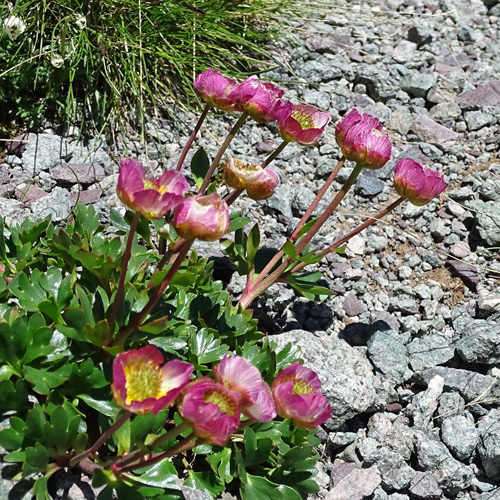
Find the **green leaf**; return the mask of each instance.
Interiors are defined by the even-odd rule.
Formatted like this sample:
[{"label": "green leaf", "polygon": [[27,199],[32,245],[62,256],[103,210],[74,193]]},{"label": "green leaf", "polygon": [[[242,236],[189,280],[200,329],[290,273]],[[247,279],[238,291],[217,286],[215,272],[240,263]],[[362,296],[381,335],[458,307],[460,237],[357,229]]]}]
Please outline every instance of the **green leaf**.
[{"label": "green leaf", "polygon": [[220,480],[224,483],[230,483],[234,477],[235,471],[233,462],[231,460],[232,455],[232,451],[230,447],[225,447],[217,453],[213,453],[209,455],[206,459],[209,464],[214,472],[219,476]]},{"label": "green leaf", "polygon": [[263,477],[247,474],[247,483],[241,485],[240,492],[242,500],[302,500],[302,498],[298,492],[288,486],[275,484]]},{"label": "green leaf", "polygon": [[258,224],[255,224],[248,234],[248,236],[246,248],[247,260],[253,268],[254,259],[259,247],[260,241],[260,232]]},{"label": "green leaf", "polygon": [[224,491],[224,486],[214,473],[210,471],[196,472],[189,470],[188,474],[188,478],[184,481],[184,485],[189,487],[198,489],[207,492],[212,498],[217,495]]},{"label": "green leaf", "polygon": [[39,394],[48,395],[51,389],[53,389],[61,385],[68,379],[71,369],[70,365],[63,365],[51,371],[48,369],[37,369],[30,366],[26,366],[23,371],[24,378],[28,381],[33,384],[33,390]]},{"label": "green leaf", "polygon": [[26,447],[26,461],[24,471],[25,475],[27,472],[30,474],[37,472],[45,473],[46,472],[49,460],[49,454],[46,448],[40,443],[35,443],[34,447]]},{"label": "green leaf", "polygon": [[47,488],[48,486],[48,482],[50,478],[50,473],[37,479],[33,485],[33,493],[37,500],[52,500],[52,496],[49,493]]},{"label": "green leaf", "polygon": [[293,261],[297,261],[297,252],[295,247],[291,241],[287,239],[285,243],[282,248],[284,253]]},{"label": "green leaf", "polygon": [[309,231],[319,218],[320,217],[316,217],[307,222],[301,229],[298,234],[300,236],[304,235]]},{"label": "green leaf", "polygon": [[128,232],[130,228],[130,224],[126,222],[119,209],[115,207],[110,207],[110,221],[112,226],[117,229],[121,231]]},{"label": "green leaf", "polygon": [[24,421],[17,417],[12,417],[10,420],[10,427],[6,429],[0,430],[0,445],[4,448],[9,451],[21,449],[24,440],[25,434],[25,429],[26,425]]},{"label": "green leaf", "polygon": [[113,417],[119,409],[114,402],[107,399],[98,399],[95,397],[88,394],[82,394],[78,396],[87,404],[87,405],[108,417]]},{"label": "green leaf", "polygon": [[210,167],[210,161],[204,149],[200,147],[193,156],[191,162],[191,173],[199,190],[207,173]]},{"label": "green leaf", "polygon": [[134,478],[139,483],[160,488],[179,489],[176,483],[178,476],[177,470],[168,459],[165,459],[156,464],[149,466],[143,474],[140,474],[140,469],[138,472],[138,476]]},{"label": "green leaf", "polygon": [[249,223],[253,221],[252,220],[246,217],[240,216],[240,212],[236,212],[236,213],[231,214],[230,221],[231,219],[231,225],[229,231],[230,232],[232,232],[242,228]]},{"label": "green leaf", "polygon": [[29,411],[26,419],[26,432],[25,430],[26,437],[34,441],[41,441],[43,438],[43,430],[46,420],[45,413],[40,405],[36,404],[33,409]]},{"label": "green leaf", "polygon": [[245,452],[244,459],[246,468],[247,467],[265,462],[268,458],[273,446],[272,440],[266,437],[260,436],[258,440],[256,434],[250,427],[245,430],[244,436]]},{"label": "green leaf", "polygon": [[223,356],[228,352],[228,345],[221,345],[221,339],[215,339],[214,334],[207,331],[207,329],[203,328],[190,337],[190,347],[192,352],[198,359],[198,363],[205,364],[221,360]]}]

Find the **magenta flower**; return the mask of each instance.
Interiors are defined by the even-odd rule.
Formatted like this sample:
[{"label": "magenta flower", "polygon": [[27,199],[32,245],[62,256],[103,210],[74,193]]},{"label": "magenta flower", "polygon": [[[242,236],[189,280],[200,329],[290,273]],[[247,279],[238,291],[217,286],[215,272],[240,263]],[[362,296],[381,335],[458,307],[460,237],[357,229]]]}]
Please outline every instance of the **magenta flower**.
[{"label": "magenta flower", "polygon": [[249,198],[256,200],[263,200],[268,198],[273,195],[275,190],[279,183],[279,176],[275,171],[269,168],[263,169],[260,165],[249,164],[237,159],[230,159],[226,162],[224,171],[225,181],[228,186],[238,189],[246,189]]},{"label": "magenta flower", "polygon": [[207,443],[222,446],[227,443],[232,433],[240,426],[240,395],[215,382],[207,377],[202,377],[189,384],[184,390],[180,397],[177,407],[179,414],[185,423],[191,426],[195,435]]},{"label": "magenta flower", "polygon": [[445,190],[446,186],[443,175],[438,172],[422,166],[420,163],[408,158],[403,158],[395,165],[394,184],[399,195],[406,198],[414,205],[421,206],[426,204]]},{"label": "magenta flower", "polygon": [[356,109],[352,109],[337,125],[335,130],[336,140],[339,145],[342,143],[348,131],[355,125],[362,123],[380,131],[381,131],[383,127],[379,121],[374,117],[368,114],[360,114]]},{"label": "magenta flower", "polygon": [[258,421],[267,422],[276,417],[276,406],[270,389],[268,385],[263,379],[258,369],[250,364],[245,358],[237,356],[232,358],[225,356],[220,363],[215,366],[213,371],[215,380],[228,389],[237,393],[241,396],[241,412],[246,416]]},{"label": "magenta flower", "polygon": [[303,366],[298,362],[286,368],[277,376],[272,385],[272,391],[276,404],[278,414],[284,418],[291,418],[298,427],[308,428],[312,429],[327,421],[331,414],[332,410],[327,400],[321,391],[321,382],[316,373],[312,370]]},{"label": "magenta flower", "polygon": [[130,158],[126,158],[120,162],[120,169],[117,187],[117,194],[121,201],[130,208],[140,213],[149,219],[159,219],[164,217],[166,213],[176,207],[182,202],[189,187],[188,183],[184,176],[175,170],[169,170],[164,172],[158,179],[150,178],[146,178],[146,172],[143,166],[136,160]]},{"label": "magenta flower", "polygon": [[240,93],[240,101],[239,105],[240,109],[248,114],[251,118],[260,123],[268,123],[276,120],[276,110],[281,104],[281,98],[284,92],[270,82],[262,82],[255,74],[241,82],[239,87]]},{"label": "magenta flower", "polygon": [[220,239],[229,229],[230,225],[228,205],[223,201],[217,193],[213,193],[205,196],[200,195],[187,197],[174,211],[174,215],[173,224],[178,234],[185,239],[191,239],[195,238],[205,241],[214,241]]},{"label": "magenta flower", "polygon": [[336,140],[341,148],[342,152],[346,159],[353,161],[365,168],[374,169],[382,168],[390,158],[392,148],[388,135],[381,132],[382,127],[379,121],[375,118],[367,114],[360,115],[356,110],[351,110],[336,127]]},{"label": "magenta flower", "polygon": [[330,122],[331,118],[329,114],[319,110],[315,107],[311,105],[294,105],[289,102],[285,102],[277,111],[277,121],[278,131],[283,140],[290,142],[296,142],[301,145],[305,146],[315,144],[323,132],[327,124]]},{"label": "magenta flower", "polygon": [[151,345],[143,348],[122,353],[117,356],[113,363],[113,382],[111,386],[114,398],[117,405],[131,412],[142,414],[151,412],[156,415],[162,409],[172,404],[182,390],[189,382],[194,366],[180,360],[172,360],[160,366],[164,360],[163,355],[155,346]]},{"label": "magenta flower", "polygon": [[237,111],[240,109],[238,105],[240,96],[239,85],[235,80],[224,76],[218,71],[209,68],[205,71],[198,75],[194,83],[194,88],[196,93],[202,100],[216,108],[223,111]]}]

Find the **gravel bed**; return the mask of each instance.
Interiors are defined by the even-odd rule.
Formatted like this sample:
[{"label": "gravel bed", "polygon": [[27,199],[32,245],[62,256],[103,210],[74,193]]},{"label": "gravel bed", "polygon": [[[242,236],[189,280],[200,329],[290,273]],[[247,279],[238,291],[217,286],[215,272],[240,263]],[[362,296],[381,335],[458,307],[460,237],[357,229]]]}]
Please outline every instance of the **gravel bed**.
[{"label": "gravel bed", "polygon": [[[261,325],[281,346],[290,341],[302,347],[305,362],[319,373],[334,416],[317,432],[322,442],[317,479],[321,488],[316,498],[331,500],[430,500],[435,499],[500,500],[500,217],[500,3],[496,0],[376,0],[361,3],[338,0],[326,3],[308,23],[297,23],[297,44],[275,41],[276,60],[285,62],[266,77],[297,82],[284,84],[285,96],[296,103],[309,103],[328,111],[334,117],[317,147],[288,146],[273,164],[283,180],[274,197],[262,203],[240,198],[236,205],[259,217],[261,233],[267,246],[281,245],[340,157],[334,138],[334,125],[351,107],[374,115],[388,128],[393,144],[393,159],[383,169],[363,172],[354,189],[315,241],[323,247],[397,197],[390,181],[395,162],[407,156],[443,173],[449,187],[442,196],[422,208],[403,204],[393,214],[350,241],[344,255],[333,254],[317,267],[324,275],[323,284],[337,293],[322,303],[309,302],[281,284],[272,287],[252,305]],[[151,120],[147,126],[147,146],[132,133],[110,144],[100,136],[78,144],[73,135],[48,128],[8,144],[0,166],[0,214],[10,222],[51,215],[63,224],[77,200],[94,205],[106,223],[110,207],[120,205],[115,192],[119,160],[127,154],[144,161],[152,172],[174,167],[196,118],[178,109],[179,121]],[[269,154],[280,142],[275,126],[247,123],[230,147],[232,155],[257,160]],[[212,157],[216,150],[212,136],[224,137],[235,118],[223,116],[211,119],[196,140]],[[236,299],[243,289],[244,281],[235,272],[227,282]],[[325,198],[329,200],[353,167],[347,164]],[[221,256],[217,244],[197,244],[203,254]],[[205,498],[199,491],[188,498]]]}]

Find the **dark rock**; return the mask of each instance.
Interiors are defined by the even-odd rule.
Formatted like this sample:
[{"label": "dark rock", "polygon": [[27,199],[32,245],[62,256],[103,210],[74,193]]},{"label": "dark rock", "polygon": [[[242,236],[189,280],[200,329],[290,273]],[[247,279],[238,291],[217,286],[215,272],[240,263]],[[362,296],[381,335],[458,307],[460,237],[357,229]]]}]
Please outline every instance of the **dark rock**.
[{"label": "dark rock", "polygon": [[452,130],[437,123],[425,115],[418,115],[413,122],[410,130],[414,132],[420,140],[427,142],[436,146],[443,150],[447,149],[459,140],[460,135]]},{"label": "dark rock", "polygon": [[488,478],[495,480],[500,480],[500,409],[494,409],[480,421],[478,425],[478,429],[480,436],[480,440],[478,449],[484,469]]},{"label": "dark rock", "polygon": [[19,157],[23,154],[26,149],[27,143],[35,139],[37,134],[31,133],[25,133],[21,135],[13,138],[5,143],[6,153],[9,155],[15,155]]},{"label": "dark rock", "polygon": [[428,500],[441,499],[442,491],[433,475],[425,472],[418,472],[412,480],[409,489],[410,494],[418,500]]},{"label": "dark rock", "polygon": [[480,280],[477,269],[476,267],[466,263],[453,259],[449,259],[446,263],[451,270],[454,275],[459,277],[470,289],[475,290],[477,285]]},{"label": "dark rock", "polygon": [[80,191],[79,193],[70,193],[69,196],[70,205],[72,206],[76,205],[76,203],[80,202],[86,205],[94,203],[100,199],[102,192],[100,189],[93,189],[91,190]]},{"label": "dark rock", "polygon": [[487,107],[498,106],[500,103],[500,80],[492,80],[486,84],[480,85],[474,90],[465,93],[459,96],[457,100],[461,107],[465,109],[469,109]]},{"label": "dark rock", "polygon": [[343,307],[347,315],[351,317],[353,316],[357,316],[361,314],[366,310],[364,304],[357,298],[355,294],[350,293],[345,296],[343,303]]},{"label": "dark rock", "polygon": [[444,378],[444,385],[445,389],[459,392],[466,401],[470,402],[479,398],[489,399],[500,397],[500,381],[495,377],[465,370],[445,367],[435,367],[426,370],[417,375],[417,379],[427,384],[434,376],[439,375]]},{"label": "dark rock", "polygon": [[414,43],[419,47],[431,43],[432,39],[432,30],[428,23],[422,24],[424,23],[419,23],[419,24],[411,27],[408,31],[408,40]]},{"label": "dark rock", "polygon": [[358,179],[356,186],[356,191],[358,192],[363,196],[367,197],[371,197],[381,193],[383,191],[385,184],[384,182],[374,177],[366,175],[361,175]]},{"label": "dark rock", "polygon": [[436,78],[434,74],[430,73],[422,73],[418,71],[413,70],[410,74],[404,77],[401,82],[401,88],[411,96],[425,98],[429,89],[436,83]]},{"label": "dark rock", "polygon": [[50,173],[52,178],[63,185],[72,185],[76,184],[89,185],[102,181],[105,177],[105,173],[103,167],[96,163],[86,163],[82,164],[62,164],[52,168]]},{"label": "dark rock", "polygon": [[445,445],[429,432],[417,429],[414,429],[416,440],[416,449],[418,466],[424,471],[431,472],[434,477],[441,488],[450,493],[457,493],[464,490],[470,486],[474,477],[472,470],[453,458]]}]

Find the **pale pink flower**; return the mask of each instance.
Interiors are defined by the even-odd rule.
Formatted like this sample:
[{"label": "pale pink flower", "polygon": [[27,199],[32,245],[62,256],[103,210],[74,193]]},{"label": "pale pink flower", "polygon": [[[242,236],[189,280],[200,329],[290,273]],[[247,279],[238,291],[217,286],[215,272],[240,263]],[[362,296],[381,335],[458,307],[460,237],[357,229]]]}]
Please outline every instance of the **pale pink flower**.
[{"label": "pale pink flower", "polygon": [[218,71],[209,68],[205,71],[198,75],[194,83],[194,88],[196,93],[202,100],[216,108],[223,111],[238,111],[239,95],[239,84],[233,79],[224,76]]},{"label": "pale pink flower", "polygon": [[303,366],[298,362],[286,368],[277,376],[272,385],[272,391],[276,404],[278,414],[284,418],[291,418],[294,423],[299,427],[308,428],[314,428],[327,421],[331,414],[332,410],[327,400],[321,391],[321,382],[316,373],[312,370]]},{"label": "pale pink flower", "polygon": [[213,371],[215,380],[230,390],[240,394],[241,398],[241,412],[248,417],[263,422],[267,422],[276,417],[276,408],[271,391],[267,383],[263,379],[258,369],[250,364],[245,358],[237,356],[232,358],[225,356],[218,365],[216,365]]},{"label": "pale pink flower", "polygon": [[307,146],[317,143],[326,126],[331,119],[329,114],[319,110],[315,107],[311,105],[294,105],[289,102],[285,102],[277,111],[277,121],[278,131],[283,140],[290,142],[296,142],[301,145]]},{"label": "pale pink flower", "polygon": [[113,363],[113,375],[112,392],[117,405],[131,412],[142,414],[151,412],[156,415],[162,409],[171,405],[183,389],[189,382],[190,376],[194,369],[193,365],[176,359],[169,361],[162,366],[164,359],[160,351],[155,346],[151,345],[143,348],[118,354]]},{"label": "pale pink flower", "polygon": [[179,414],[184,422],[191,426],[195,436],[210,444],[222,446],[227,443],[231,435],[240,426],[240,395],[227,389],[222,385],[215,382],[207,377],[202,377],[189,384],[181,394],[177,407]]},{"label": "pale pink flower", "polygon": [[136,160],[129,158],[125,158],[120,164],[120,169],[117,187],[117,192],[118,196],[123,203],[133,210],[139,212],[149,219],[159,219],[164,217],[166,213],[176,207],[182,202],[189,187],[188,183],[184,176],[175,170],[167,170],[157,179],[146,177],[146,172],[143,166]]},{"label": "pale pink flower", "polygon": [[399,195],[406,198],[414,205],[421,206],[426,204],[445,190],[446,186],[443,175],[438,172],[422,166],[420,163],[408,158],[403,158],[395,165],[394,184]]},{"label": "pale pink flower", "polygon": [[275,171],[269,168],[262,168],[261,166],[247,163],[237,159],[229,159],[225,165],[224,171],[225,181],[228,186],[238,189],[246,189],[249,198],[256,200],[263,200],[268,198],[273,195],[275,190],[279,183],[279,176]]},{"label": "pale pink flower", "polygon": [[217,192],[212,194],[203,196],[200,195],[187,197],[174,211],[173,225],[177,233],[182,237],[186,239],[191,239],[195,238],[205,241],[214,241],[220,239],[229,230],[230,224],[228,207],[225,201],[221,199]]}]

